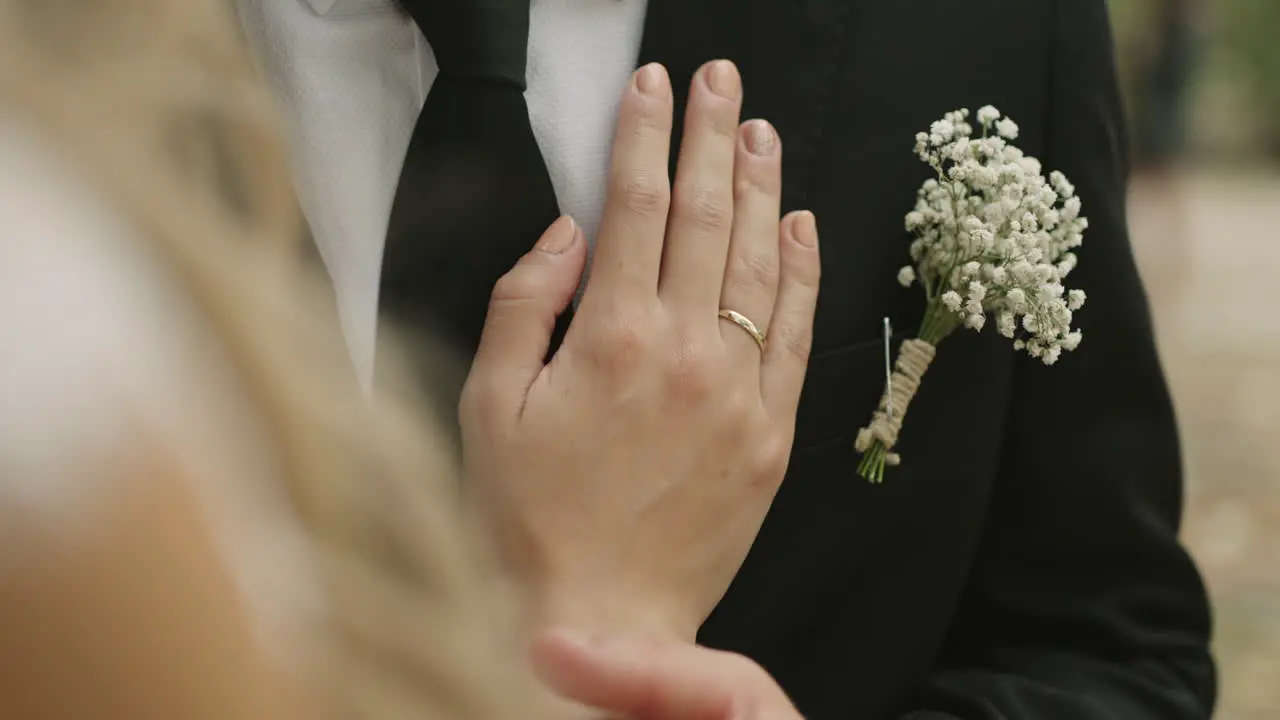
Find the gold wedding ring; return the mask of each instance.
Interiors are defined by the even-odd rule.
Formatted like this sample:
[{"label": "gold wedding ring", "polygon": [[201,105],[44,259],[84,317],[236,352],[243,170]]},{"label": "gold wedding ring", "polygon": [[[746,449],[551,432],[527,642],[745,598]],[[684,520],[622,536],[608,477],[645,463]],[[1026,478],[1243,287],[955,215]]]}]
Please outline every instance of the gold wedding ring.
[{"label": "gold wedding ring", "polygon": [[755,341],[761,351],[764,352],[766,339],[765,334],[758,328],[754,322],[745,316],[733,310],[727,309],[721,309],[718,314],[719,318],[727,320],[734,323],[748,333]]}]

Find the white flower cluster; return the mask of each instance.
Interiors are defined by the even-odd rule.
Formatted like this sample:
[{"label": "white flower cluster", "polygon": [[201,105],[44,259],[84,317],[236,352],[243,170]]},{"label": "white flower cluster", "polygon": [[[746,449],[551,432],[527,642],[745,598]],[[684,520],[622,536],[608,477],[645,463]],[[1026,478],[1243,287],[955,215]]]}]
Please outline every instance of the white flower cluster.
[{"label": "white flower cluster", "polygon": [[1077,348],[1082,333],[1071,330],[1072,313],[1085,303],[1083,290],[1064,290],[1063,281],[1078,262],[1071,250],[1079,246],[1088,224],[1072,184],[1058,171],[1044,179],[1040,162],[1009,143],[1018,137],[1018,125],[989,105],[976,113],[981,136],[975,137],[967,109],[953,112],[916,137],[916,154],[939,174],[921,187],[915,209],[906,216],[906,228],[916,236],[909,250],[915,265],[900,269],[898,281],[907,287],[919,279],[932,305],[940,302],[958,323],[977,331],[984,327],[987,313],[992,313],[999,333],[1015,340],[1015,347],[1051,365],[1063,351]]}]

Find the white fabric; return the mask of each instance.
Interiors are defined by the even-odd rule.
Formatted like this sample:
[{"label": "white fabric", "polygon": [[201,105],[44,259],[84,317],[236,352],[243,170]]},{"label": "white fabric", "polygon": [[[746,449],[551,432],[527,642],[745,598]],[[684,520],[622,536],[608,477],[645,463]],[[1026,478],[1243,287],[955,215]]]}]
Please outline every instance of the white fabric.
[{"label": "white fabric", "polygon": [[[412,128],[437,72],[434,56],[420,31],[392,0],[235,0],[249,41],[282,102],[291,128],[299,197],[317,243],[334,280],[343,324],[358,372],[366,381],[372,372],[380,265],[391,205]],[[618,101],[636,65],[647,0],[533,0],[527,94],[533,129],[546,159],[563,212],[573,215],[592,239],[598,226],[604,199],[603,190]]]},{"label": "white fabric", "polygon": [[304,538],[283,497],[272,497],[273,459],[262,438],[268,437],[192,303],[137,240],[136,231],[13,117],[0,112],[0,345],[0,561],[24,561],[22,539],[6,535],[5,518],[23,517],[25,527],[51,539],[70,537],[94,523],[99,500],[114,493],[96,467],[118,453],[159,441],[175,454],[208,517],[221,551],[268,649],[297,648],[293,634],[320,596],[309,575]]}]

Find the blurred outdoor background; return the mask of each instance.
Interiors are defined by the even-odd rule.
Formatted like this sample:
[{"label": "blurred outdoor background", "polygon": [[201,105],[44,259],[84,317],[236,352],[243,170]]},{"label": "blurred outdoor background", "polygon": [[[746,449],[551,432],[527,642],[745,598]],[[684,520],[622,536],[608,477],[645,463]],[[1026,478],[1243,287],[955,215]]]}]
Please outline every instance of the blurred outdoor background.
[{"label": "blurred outdoor background", "polygon": [[1130,197],[1132,238],[1156,316],[1159,341],[1181,422],[1188,481],[1184,535],[1207,578],[1215,603],[1216,646],[1222,680],[1218,720],[1280,720],[1280,305],[1267,294],[1280,289],[1280,0],[1111,0],[1132,133],[1135,170]]}]

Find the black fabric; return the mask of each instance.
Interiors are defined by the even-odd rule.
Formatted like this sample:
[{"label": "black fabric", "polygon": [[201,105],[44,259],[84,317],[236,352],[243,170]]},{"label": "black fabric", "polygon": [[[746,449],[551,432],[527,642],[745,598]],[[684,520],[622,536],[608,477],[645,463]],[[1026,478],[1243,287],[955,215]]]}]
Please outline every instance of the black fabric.
[{"label": "black fabric", "polygon": [[[530,0],[404,0],[403,4],[431,43],[440,71],[421,112],[406,155],[392,210],[382,269],[380,304],[383,315],[423,336],[432,336],[468,357],[478,344],[490,293],[496,280],[530,249],[559,213],[555,193],[531,127],[524,95]],[[456,387],[443,388],[434,382],[437,391],[452,392]]]},{"label": "black fabric", "polygon": [[430,43],[440,72],[449,76],[503,81],[521,90],[526,89],[526,66],[531,0],[401,0],[402,6],[409,12]]},{"label": "black fabric", "polygon": [[[699,64],[719,56],[733,59],[743,70],[746,116],[773,120],[784,142],[784,209],[812,208],[820,222],[823,277],[815,340],[789,473],[746,563],[699,637],[707,645],[744,652],[773,672],[809,720],[876,720],[901,717],[973,720],[1197,720],[1209,717],[1216,690],[1208,647],[1209,615],[1204,586],[1178,538],[1182,485],[1176,426],[1125,224],[1126,143],[1104,0],[650,0],[640,62],[660,61],[670,69],[681,114],[690,80]],[[900,441],[903,462],[881,486],[857,478],[853,438],[877,402],[883,385],[882,318],[889,314],[895,328],[914,329],[922,314],[923,292],[897,286],[896,270],[910,260],[903,219],[930,170],[913,155],[914,135],[949,110],[990,104],[1012,115],[1023,128],[1020,145],[1077,184],[1091,226],[1069,285],[1085,289],[1090,301],[1076,316],[1085,340],[1051,369],[1017,356],[993,330],[957,332],[939,349]]]}]

